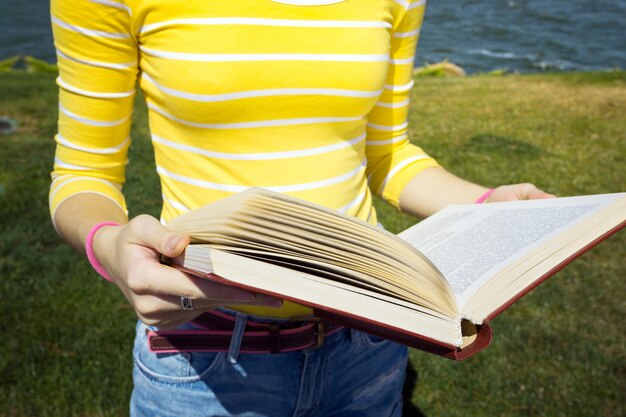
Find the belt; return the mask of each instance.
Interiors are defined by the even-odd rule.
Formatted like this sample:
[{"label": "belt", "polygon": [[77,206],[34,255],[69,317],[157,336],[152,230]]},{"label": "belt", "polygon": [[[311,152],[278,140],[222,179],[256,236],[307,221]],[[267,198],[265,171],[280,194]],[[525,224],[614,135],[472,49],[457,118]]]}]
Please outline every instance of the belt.
[{"label": "belt", "polygon": [[[323,343],[325,337],[339,330],[344,327],[313,317],[303,319],[299,318],[279,323],[263,323],[247,321],[241,340],[239,351],[243,353],[269,353],[274,354],[311,348],[319,348]],[[193,324],[199,325],[200,329],[161,331],[146,330],[150,351],[158,353],[193,352],[225,352],[229,350],[236,323],[235,317],[219,311],[211,311],[204,313],[193,320]]]}]

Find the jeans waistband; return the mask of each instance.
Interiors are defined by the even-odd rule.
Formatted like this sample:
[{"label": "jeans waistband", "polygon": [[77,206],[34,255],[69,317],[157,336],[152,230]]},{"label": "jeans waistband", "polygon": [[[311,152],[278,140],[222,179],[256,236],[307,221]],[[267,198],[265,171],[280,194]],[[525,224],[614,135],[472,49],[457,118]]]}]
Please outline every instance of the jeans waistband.
[{"label": "jeans waistband", "polygon": [[248,320],[250,315],[244,313],[220,310],[204,313],[193,321],[178,329],[169,331],[153,330],[147,331],[149,349],[153,352],[160,353],[187,352],[228,352],[229,362],[236,363],[239,353],[278,353],[320,347],[325,337],[337,331],[343,327],[313,317],[290,319],[269,319],[261,318],[262,321]]}]

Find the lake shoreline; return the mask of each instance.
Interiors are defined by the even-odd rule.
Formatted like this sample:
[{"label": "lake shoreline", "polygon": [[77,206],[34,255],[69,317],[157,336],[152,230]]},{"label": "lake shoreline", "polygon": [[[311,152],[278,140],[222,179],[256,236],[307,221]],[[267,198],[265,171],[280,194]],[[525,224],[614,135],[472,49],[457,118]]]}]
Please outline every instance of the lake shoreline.
[{"label": "lake shoreline", "polygon": [[[603,1],[573,0],[566,2],[559,0],[503,0],[495,2],[481,2],[474,0],[456,0],[452,1],[433,1],[428,3],[415,60],[417,67],[447,59],[462,67],[470,74],[489,72],[496,70],[524,73],[544,73],[556,71],[594,71],[615,68],[626,68],[626,52],[624,47],[623,18],[626,14],[626,0]],[[48,0],[14,0],[9,11],[0,15],[0,60],[19,54],[30,55],[48,62],[55,62],[55,52],[51,33]]]}]

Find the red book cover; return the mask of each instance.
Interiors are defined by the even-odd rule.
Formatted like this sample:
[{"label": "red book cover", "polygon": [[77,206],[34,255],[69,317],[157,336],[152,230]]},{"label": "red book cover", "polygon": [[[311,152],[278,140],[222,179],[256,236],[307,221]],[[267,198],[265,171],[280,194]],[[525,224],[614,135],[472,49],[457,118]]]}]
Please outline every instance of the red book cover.
[{"label": "red book cover", "polygon": [[176,265],[172,266],[185,272],[221,283],[287,300],[310,307],[316,316],[325,320],[386,338],[405,345],[453,360],[464,360],[487,348],[492,340],[492,333],[489,322],[530,291],[565,267],[569,263],[607,238],[626,226],[626,222],[622,222],[617,226],[594,240],[558,264],[491,313],[485,321],[476,327],[475,340],[468,346],[461,348],[443,343],[424,335],[411,332],[360,316],[353,315],[324,305],[315,304],[308,301],[291,297],[235,282],[214,274],[204,274]]}]

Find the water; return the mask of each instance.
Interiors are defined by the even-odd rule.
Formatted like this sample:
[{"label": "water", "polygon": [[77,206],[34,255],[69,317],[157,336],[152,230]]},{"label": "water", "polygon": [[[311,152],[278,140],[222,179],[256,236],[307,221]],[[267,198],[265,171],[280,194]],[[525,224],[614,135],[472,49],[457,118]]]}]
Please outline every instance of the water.
[{"label": "water", "polygon": [[[524,72],[585,70],[599,70],[626,66],[626,0],[430,0],[416,59],[417,66],[447,59],[463,67],[470,73],[484,72],[496,69]],[[49,2],[41,0],[0,0],[0,59],[19,54],[30,55],[50,61],[55,60],[48,14]]]},{"label": "water", "polygon": [[31,55],[52,62],[56,60],[50,25],[49,8],[49,2],[44,0],[0,0],[0,60],[15,55]]},{"label": "water", "polygon": [[447,58],[461,66],[471,73],[500,69],[524,72],[571,70],[598,70],[617,67],[626,68],[626,0],[432,0],[428,4],[424,26],[416,60],[418,65],[428,62],[437,62]]}]

